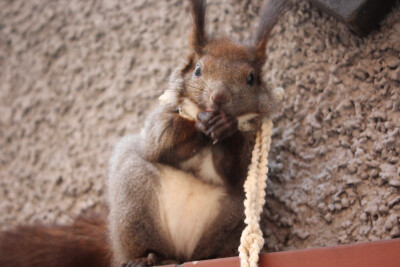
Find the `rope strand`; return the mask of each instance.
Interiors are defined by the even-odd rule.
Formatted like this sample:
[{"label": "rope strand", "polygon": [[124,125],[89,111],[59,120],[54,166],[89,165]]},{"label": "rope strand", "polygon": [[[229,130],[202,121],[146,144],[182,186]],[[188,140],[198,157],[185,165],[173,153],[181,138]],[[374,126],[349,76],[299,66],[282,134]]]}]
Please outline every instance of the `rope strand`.
[{"label": "rope strand", "polygon": [[268,170],[268,153],[270,148],[272,131],[272,121],[269,119],[265,119],[261,129],[257,134],[254,148],[252,154],[252,159],[249,168],[247,180],[245,182],[244,187],[246,198],[244,202],[245,210],[245,222],[247,225],[242,234],[241,239],[241,243],[239,249],[239,254],[241,265],[243,267],[258,267],[259,254],[264,244],[264,239],[259,225],[261,212],[265,203],[265,192]]},{"label": "rope strand", "polygon": [[[265,202],[265,190],[268,177],[268,155],[270,148],[273,124],[271,119],[264,119],[260,132],[258,130],[252,155],[251,163],[249,167],[248,176],[244,184],[244,189],[246,197],[244,202],[245,212],[245,222],[246,226],[242,233],[241,239],[241,243],[239,247],[239,254],[241,267],[258,267],[259,254],[264,244],[264,240],[262,232],[260,228],[260,218]],[[273,95],[277,102],[281,101],[284,95],[284,91],[281,87],[273,89]]]}]

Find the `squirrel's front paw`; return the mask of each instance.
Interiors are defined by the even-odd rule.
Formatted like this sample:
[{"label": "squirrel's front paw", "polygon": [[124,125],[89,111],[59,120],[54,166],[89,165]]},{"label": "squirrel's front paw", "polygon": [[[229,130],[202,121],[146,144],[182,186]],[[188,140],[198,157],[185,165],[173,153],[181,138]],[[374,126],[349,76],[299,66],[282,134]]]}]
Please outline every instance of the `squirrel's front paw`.
[{"label": "squirrel's front paw", "polygon": [[214,140],[214,144],[234,134],[238,129],[238,122],[236,118],[232,116],[222,113],[217,114],[209,112],[200,112],[197,117],[196,127],[203,132],[212,139]]},{"label": "squirrel's front paw", "polygon": [[204,133],[209,129],[209,121],[216,116],[215,115],[215,114],[211,112],[202,111],[197,114],[196,124],[196,128],[200,131]]}]

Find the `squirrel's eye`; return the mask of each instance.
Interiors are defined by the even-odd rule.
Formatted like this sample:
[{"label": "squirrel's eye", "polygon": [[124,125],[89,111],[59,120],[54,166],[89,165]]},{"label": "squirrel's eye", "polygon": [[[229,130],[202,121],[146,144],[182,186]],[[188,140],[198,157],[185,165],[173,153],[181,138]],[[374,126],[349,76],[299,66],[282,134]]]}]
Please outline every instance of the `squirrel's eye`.
[{"label": "squirrel's eye", "polygon": [[253,73],[250,73],[248,77],[247,78],[247,84],[252,86],[254,83],[254,78],[255,80],[254,75]]},{"label": "squirrel's eye", "polygon": [[197,76],[201,76],[201,69],[199,64],[197,65],[196,66],[194,71],[194,75]]}]

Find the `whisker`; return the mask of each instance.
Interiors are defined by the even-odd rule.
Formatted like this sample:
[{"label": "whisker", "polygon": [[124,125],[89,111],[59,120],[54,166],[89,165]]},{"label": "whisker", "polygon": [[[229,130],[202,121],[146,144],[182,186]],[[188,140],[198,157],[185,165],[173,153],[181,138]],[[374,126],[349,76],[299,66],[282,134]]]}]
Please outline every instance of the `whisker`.
[{"label": "whisker", "polygon": [[210,87],[209,87],[205,81],[201,80],[202,83],[211,91],[212,91]]}]

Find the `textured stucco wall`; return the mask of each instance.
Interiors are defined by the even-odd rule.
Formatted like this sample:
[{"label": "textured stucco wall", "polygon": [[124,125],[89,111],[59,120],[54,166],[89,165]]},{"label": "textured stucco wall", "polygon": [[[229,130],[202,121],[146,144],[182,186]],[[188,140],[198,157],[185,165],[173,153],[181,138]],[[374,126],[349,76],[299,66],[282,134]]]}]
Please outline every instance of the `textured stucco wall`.
[{"label": "textured stucco wall", "polygon": [[[156,1],[133,0],[129,1],[69,1],[0,1],[0,227],[4,228],[21,223],[46,222],[67,223],[84,209],[102,207],[107,163],[113,145],[120,136],[137,131],[160,94],[168,85],[168,74],[185,56],[189,22],[186,3],[182,0]],[[381,23],[381,29],[362,39],[351,34],[346,28],[303,1],[298,1],[276,28],[269,44],[269,60],[266,66],[266,78],[272,85],[286,87],[286,96],[280,110],[274,117],[276,124],[270,160],[271,170],[264,218],[267,250],[293,249],[398,237],[400,212],[400,5],[399,0],[392,13]],[[210,32],[227,32],[236,38],[249,37],[257,22],[261,1],[220,1],[209,1],[208,19]]]}]

